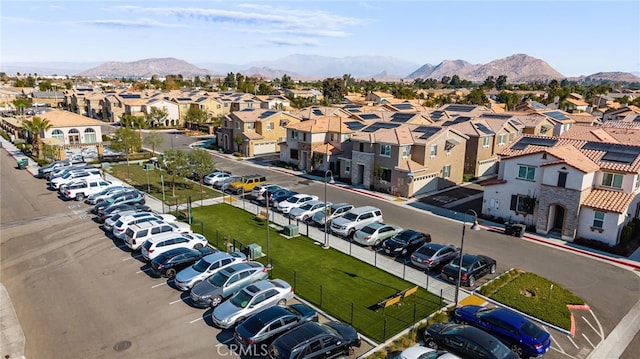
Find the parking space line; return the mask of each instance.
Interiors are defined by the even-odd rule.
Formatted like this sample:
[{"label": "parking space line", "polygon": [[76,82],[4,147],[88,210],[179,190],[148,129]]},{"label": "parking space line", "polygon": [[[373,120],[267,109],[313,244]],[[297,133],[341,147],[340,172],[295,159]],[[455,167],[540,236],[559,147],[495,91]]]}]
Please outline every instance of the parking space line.
[{"label": "parking space line", "polygon": [[137,256],[133,256],[128,258],[122,259],[122,261],[127,261],[133,259],[139,259],[143,257],[140,255]]},{"label": "parking space line", "polygon": [[594,332],[596,332],[596,334],[599,334],[595,327],[583,316],[582,315],[582,319],[591,327]]},{"label": "parking space line", "polygon": [[201,317],[198,318],[189,322],[191,324],[192,324],[201,320],[203,320],[203,318]]},{"label": "parking space line", "polygon": [[146,272],[150,270],[151,270],[151,268],[147,268],[147,269],[140,270],[135,273],[138,274],[143,272]]},{"label": "parking space line", "polygon": [[579,347],[573,340],[570,336],[567,336],[567,339],[573,344],[576,349],[579,349]]},{"label": "parking space line", "polygon": [[598,334],[599,334],[601,340],[602,342],[605,338],[604,330],[600,322],[593,311],[590,308],[589,311],[590,312],[599,328]]},{"label": "parking space line", "polygon": [[178,300],[173,301],[168,304],[171,305],[176,303],[184,301],[182,299],[178,299]]},{"label": "parking space line", "polygon": [[563,353],[565,353],[565,352],[561,346],[560,347],[559,341],[558,343],[552,335],[550,335],[550,337],[554,344],[554,346],[558,347],[558,349],[557,350]]},{"label": "parking space line", "polygon": [[167,282],[163,282],[152,286],[151,288],[154,288],[159,287],[164,285],[168,285],[168,283]]},{"label": "parking space line", "polygon": [[111,250],[118,249],[122,249],[128,246],[124,245],[120,245],[118,246],[112,247]]},{"label": "parking space line", "polygon": [[595,346],[588,338],[584,333],[581,333],[582,335],[586,340],[593,348],[594,350],[595,348]]}]

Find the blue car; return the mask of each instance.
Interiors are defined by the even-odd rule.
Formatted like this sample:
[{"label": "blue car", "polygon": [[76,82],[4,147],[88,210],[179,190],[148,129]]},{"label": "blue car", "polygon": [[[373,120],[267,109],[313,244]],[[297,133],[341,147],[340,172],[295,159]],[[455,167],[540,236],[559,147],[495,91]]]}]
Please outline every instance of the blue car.
[{"label": "blue car", "polygon": [[[276,191],[272,194],[269,194],[268,203],[271,207],[277,207],[278,203],[284,201],[290,197],[294,196],[294,195],[298,194],[298,192],[292,191],[285,189],[281,189]],[[268,199],[263,200],[266,202],[267,200]]]},{"label": "blue car", "polygon": [[488,308],[472,305],[467,305],[459,308],[455,310],[455,322],[468,324],[484,330],[498,338],[520,357],[539,357],[546,353],[550,346],[550,334],[523,316],[513,311],[503,308]]}]

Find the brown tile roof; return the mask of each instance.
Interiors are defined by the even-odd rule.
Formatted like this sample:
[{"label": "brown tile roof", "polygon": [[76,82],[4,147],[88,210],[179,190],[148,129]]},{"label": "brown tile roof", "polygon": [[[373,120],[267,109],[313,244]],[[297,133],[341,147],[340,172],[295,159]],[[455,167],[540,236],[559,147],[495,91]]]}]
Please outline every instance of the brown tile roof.
[{"label": "brown tile roof", "polygon": [[[559,159],[558,163],[564,163],[581,171],[587,173],[598,171],[600,167],[573,146],[568,144],[560,146],[548,148],[545,152],[546,152]],[[548,163],[542,164],[542,166],[554,164],[550,162]]]},{"label": "brown tile roof", "polygon": [[257,140],[264,139],[264,136],[261,135],[255,132],[243,132],[242,135],[248,139],[253,140]]},{"label": "brown tile roof", "polygon": [[288,125],[287,128],[305,132],[316,133],[338,132],[341,133],[353,133],[344,122],[353,121],[352,119],[348,119],[338,116],[326,116],[324,117],[320,117]]},{"label": "brown tile roof", "polygon": [[59,110],[55,110],[48,111],[43,114],[36,115],[39,117],[48,120],[53,127],[61,127],[84,126],[100,126],[103,122],[96,120],[77,114],[67,111]]},{"label": "brown tile roof", "polygon": [[564,138],[580,139],[590,141],[594,141],[615,143],[619,142],[607,132],[604,128],[598,127],[575,125],[577,126],[573,126],[568,130],[566,131],[559,137]]},{"label": "brown tile roof", "polygon": [[589,104],[582,100],[570,98],[566,98],[566,101],[576,106],[589,106],[587,105]]},{"label": "brown tile roof", "polygon": [[635,194],[601,189],[594,189],[584,200],[581,205],[595,209],[610,212],[621,213],[625,213],[634,198]]},{"label": "brown tile roof", "polygon": [[404,171],[411,172],[423,171],[428,169],[427,167],[417,162],[408,159],[404,161],[403,161],[395,167],[395,169]]},{"label": "brown tile roof", "polygon": [[333,145],[331,144],[321,144],[323,145],[319,145],[312,148],[312,152],[321,153],[325,154],[329,153],[333,155],[341,153],[342,151]]}]

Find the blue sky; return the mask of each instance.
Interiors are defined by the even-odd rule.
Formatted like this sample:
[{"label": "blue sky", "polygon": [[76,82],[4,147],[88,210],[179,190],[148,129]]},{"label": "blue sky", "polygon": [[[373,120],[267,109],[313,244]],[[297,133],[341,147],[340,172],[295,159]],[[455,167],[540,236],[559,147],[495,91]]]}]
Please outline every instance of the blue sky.
[{"label": "blue sky", "polygon": [[336,57],[367,55],[391,56],[419,64],[437,64],[444,60],[462,59],[474,64],[484,63],[518,53],[524,53],[543,60],[565,76],[586,75],[602,71],[640,72],[640,1],[518,1],[381,1],[332,0],[318,1],[152,1],[140,0],[82,1],[2,0],[0,6],[1,62],[83,62],[130,61],[160,57],[173,57],[193,63],[220,63],[243,64],[254,61],[273,60],[292,54],[309,54]]}]

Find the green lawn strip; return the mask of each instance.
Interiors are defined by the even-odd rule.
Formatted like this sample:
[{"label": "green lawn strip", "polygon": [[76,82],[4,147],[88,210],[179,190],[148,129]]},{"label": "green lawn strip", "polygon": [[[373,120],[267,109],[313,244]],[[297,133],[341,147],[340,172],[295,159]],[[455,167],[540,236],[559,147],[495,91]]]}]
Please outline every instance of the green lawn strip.
[{"label": "green lawn strip", "polygon": [[[155,198],[162,200],[163,196],[161,175],[163,176],[164,184],[164,190],[165,204],[170,205],[181,204],[186,203],[189,197],[195,202],[201,200],[200,188],[199,184],[181,177],[176,177],[176,183],[175,198],[172,192],[171,175],[164,170],[156,168],[148,171],[140,164],[130,164],[127,172],[127,164],[109,166],[108,170],[110,174],[138,189],[147,192]],[[219,192],[212,190],[208,185],[203,185],[202,199],[216,198],[222,196]]]},{"label": "green lawn strip", "polygon": [[[270,232],[270,251],[273,268],[270,276],[285,280],[294,286],[296,293],[306,300],[320,307],[331,315],[343,321],[350,323],[366,336],[378,341],[383,341],[438,309],[439,305],[439,298],[421,288],[414,294],[406,298],[402,306],[395,305],[383,310],[377,307],[376,303],[404,290],[415,286],[411,283],[345,254],[333,249],[324,250],[312,240],[304,236],[287,239],[271,227]],[[266,221],[256,220],[255,215],[226,204],[193,208],[194,222],[193,227],[195,231],[201,231],[204,227],[204,234],[211,243],[223,250],[225,237],[235,239],[238,247],[255,243],[261,246],[263,254],[267,252],[266,235]],[[266,265],[266,256],[258,260]]]},{"label": "green lawn strip", "polygon": [[571,329],[571,314],[566,305],[581,305],[585,303],[582,299],[563,287],[556,283],[532,273],[524,272],[512,280],[506,283],[494,293],[489,295],[490,298],[517,310],[530,315],[543,321],[567,330]]}]

